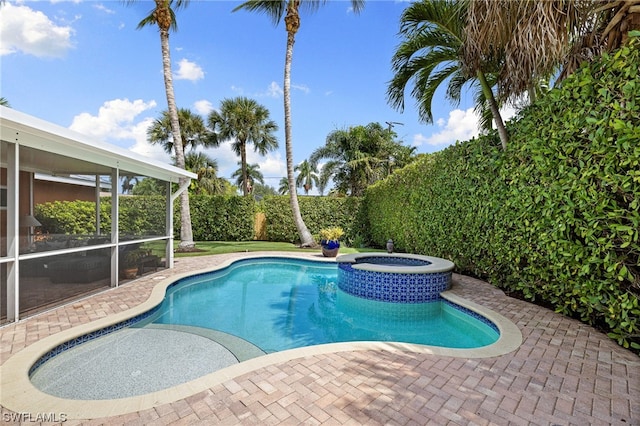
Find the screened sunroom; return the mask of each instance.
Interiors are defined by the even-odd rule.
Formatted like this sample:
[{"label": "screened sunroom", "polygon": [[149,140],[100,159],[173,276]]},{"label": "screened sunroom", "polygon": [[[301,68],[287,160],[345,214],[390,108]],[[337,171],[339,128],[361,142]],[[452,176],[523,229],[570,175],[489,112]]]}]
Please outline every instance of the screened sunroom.
[{"label": "screened sunroom", "polygon": [[[181,169],[140,156],[130,151],[95,140],[67,129],[0,105],[0,323],[11,322],[87,295],[120,285],[144,274],[173,266],[173,202],[196,175]],[[123,182],[141,182],[149,178],[159,190],[155,195],[137,196],[123,193]]]}]

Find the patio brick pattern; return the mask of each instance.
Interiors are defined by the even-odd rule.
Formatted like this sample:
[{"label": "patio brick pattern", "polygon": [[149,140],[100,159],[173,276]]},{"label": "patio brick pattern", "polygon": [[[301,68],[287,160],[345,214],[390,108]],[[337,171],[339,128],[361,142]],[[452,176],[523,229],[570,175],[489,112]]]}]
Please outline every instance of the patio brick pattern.
[{"label": "patio brick pattern", "polygon": [[[453,291],[460,296],[494,310],[514,322],[522,331],[523,343],[517,350],[499,357],[480,359],[466,359],[396,351],[357,351],[308,356],[255,370],[184,399],[127,415],[82,421],[68,420],[64,425],[209,425],[214,424],[305,425],[445,425],[525,425],[640,425],[640,357],[620,347],[601,333],[577,321],[532,304],[505,296],[503,292],[483,281],[453,274]],[[39,339],[69,328],[128,309],[146,300],[158,276],[167,276],[218,264],[241,255],[225,255],[177,259],[174,270],[160,271],[120,287],[0,328],[0,362]],[[0,406],[0,422],[7,425],[10,413],[6,408]]]}]

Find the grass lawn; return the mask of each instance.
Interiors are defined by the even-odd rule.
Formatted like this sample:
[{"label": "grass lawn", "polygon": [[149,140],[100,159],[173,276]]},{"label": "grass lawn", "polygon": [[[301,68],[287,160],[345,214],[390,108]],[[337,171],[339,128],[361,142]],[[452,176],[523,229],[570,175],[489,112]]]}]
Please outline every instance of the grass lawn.
[{"label": "grass lawn", "polygon": [[[317,253],[321,252],[320,247],[313,249],[302,249],[291,243],[279,242],[257,241],[232,242],[216,241],[207,241],[205,242],[196,242],[196,249],[199,251],[184,253],[176,252],[175,257],[185,257],[217,254],[241,252],[270,251],[285,251],[298,252]],[[384,250],[365,248],[355,248],[347,247],[341,246],[339,254],[345,254],[361,252],[378,251]],[[176,241],[174,247],[178,246],[179,242]]]}]

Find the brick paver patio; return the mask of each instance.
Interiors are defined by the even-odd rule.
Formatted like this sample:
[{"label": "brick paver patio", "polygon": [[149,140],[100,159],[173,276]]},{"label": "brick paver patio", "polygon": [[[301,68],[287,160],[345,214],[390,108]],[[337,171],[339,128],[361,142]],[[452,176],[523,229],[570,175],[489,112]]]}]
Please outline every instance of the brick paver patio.
[{"label": "brick paver patio", "polygon": [[[454,274],[454,291],[461,296],[495,311],[513,321],[522,331],[523,343],[517,350],[499,357],[480,359],[466,359],[396,351],[353,351],[309,356],[255,370],[187,398],[131,414],[91,420],[68,420],[65,425],[261,424],[358,425],[425,425],[429,424],[518,425],[640,425],[640,357],[620,347],[601,333],[579,322],[526,302],[507,297],[501,291],[482,281]],[[160,271],[129,284],[7,326],[0,328],[0,362],[4,363],[14,353],[42,338],[71,327],[126,310],[146,300],[158,277],[198,270],[242,255],[222,255],[178,259],[173,271]],[[16,424],[14,414],[0,406],[0,423]]]}]

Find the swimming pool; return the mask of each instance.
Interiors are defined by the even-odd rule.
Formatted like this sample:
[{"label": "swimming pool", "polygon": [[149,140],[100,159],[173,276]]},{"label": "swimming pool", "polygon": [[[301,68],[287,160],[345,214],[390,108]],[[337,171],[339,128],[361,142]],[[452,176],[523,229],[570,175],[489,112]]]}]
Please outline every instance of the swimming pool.
[{"label": "swimming pool", "polygon": [[426,303],[403,304],[368,300],[348,294],[337,287],[338,271],[336,265],[299,259],[263,258],[240,261],[223,270],[185,279],[168,289],[165,299],[155,315],[148,320],[154,323],[201,327],[221,331],[247,340],[267,353],[306,346],[347,341],[391,341],[457,348],[476,348],[492,344],[500,337],[497,327],[490,321],[442,298]]},{"label": "swimming pool", "polygon": [[[141,291],[146,300],[127,310],[64,330],[35,342],[9,358],[0,368],[0,388],[10,387],[15,391],[0,394],[1,405],[16,412],[41,412],[55,406],[69,415],[69,419],[83,419],[129,413],[186,398],[244,374],[304,357],[343,352],[364,351],[398,351],[468,359],[502,356],[516,349],[522,343],[522,335],[518,327],[500,314],[463,297],[467,284],[454,278],[453,288],[442,294],[443,298],[491,320],[499,329],[500,337],[494,344],[472,349],[460,349],[385,341],[375,342],[360,341],[335,343],[310,346],[257,356],[211,372],[202,372],[179,382],[157,383],[156,390],[136,392],[122,392],[113,398],[107,395],[86,399],[83,389],[89,385],[82,383],[72,396],[54,396],[37,386],[31,379],[33,372],[41,373],[59,360],[67,358],[71,367],[68,371],[69,376],[78,375],[78,364],[94,369],[103,368],[108,379],[99,385],[125,390],[119,378],[126,380],[129,372],[132,381],[164,379],[166,373],[173,373],[177,367],[187,369],[204,364],[176,351],[182,358],[177,360],[165,355],[172,346],[197,340],[202,348],[210,351],[215,341],[225,345],[234,340],[228,334],[196,327],[150,324],[137,328],[130,326],[141,325],[155,315],[170,290],[186,280],[201,277],[215,271],[227,271],[241,260],[269,258],[297,258],[312,259],[314,264],[324,261],[329,265],[335,265],[335,259],[325,259],[314,254],[266,253],[244,253],[202,258],[195,270],[192,262],[186,262],[181,272],[171,274],[165,271],[149,276],[147,284],[130,286],[113,290],[117,295]],[[147,345],[145,336],[154,336],[166,345],[158,350]],[[120,350],[121,345],[135,335],[142,336],[138,344],[129,346],[129,352]],[[94,351],[102,353],[101,357],[88,360],[86,353],[94,343]],[[143,352],[152,352],[157,355],[150,363],[140,357]],[[78,357],[73,354],[79,349],[85,352]],[[184,338],[195,333],[200,339]],[[139,370],[142,366],[149,369],[149,374]],[[119,332],[125,332],[125,340],[118,337]],[[116,339],[117,344],[111,345],[108,338]],[[53,387],[62,388],[62,383],[55,383]],[[183,339],[172,339],[181,334]],[[199,337],[196,330],[202,330]]]}]

